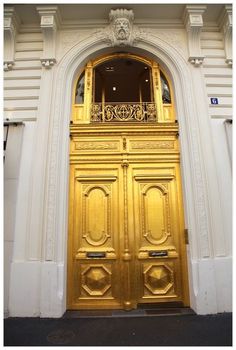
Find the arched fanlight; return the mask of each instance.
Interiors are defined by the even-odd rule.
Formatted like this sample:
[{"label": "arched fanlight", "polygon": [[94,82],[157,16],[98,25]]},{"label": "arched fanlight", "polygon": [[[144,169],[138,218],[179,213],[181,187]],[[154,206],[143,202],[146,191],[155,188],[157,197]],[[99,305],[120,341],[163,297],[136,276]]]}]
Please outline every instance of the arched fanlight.
[{"label": "arched fanlight", "polygon": [[136,55],[128,54],[113,54],[88,62],[84,70],[80,75],[75,85],[72,121],[74,123],[107,122],[172,122],[175,120],[173,110],[170,85],[166,76],[157,63]]}]

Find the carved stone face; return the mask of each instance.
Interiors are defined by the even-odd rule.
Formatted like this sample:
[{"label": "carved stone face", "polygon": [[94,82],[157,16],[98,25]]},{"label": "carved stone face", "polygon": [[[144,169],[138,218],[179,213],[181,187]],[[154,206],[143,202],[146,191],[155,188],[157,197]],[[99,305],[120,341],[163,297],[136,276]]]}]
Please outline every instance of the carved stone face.
[{"label": "carved stone face", "polygon": [[123,18],[119,18],[115,20],[114,25],[114,30],[115,36],[117,40],[127,40],[129,36],[130,32],[130,24],[128,20],[129,19]]}]

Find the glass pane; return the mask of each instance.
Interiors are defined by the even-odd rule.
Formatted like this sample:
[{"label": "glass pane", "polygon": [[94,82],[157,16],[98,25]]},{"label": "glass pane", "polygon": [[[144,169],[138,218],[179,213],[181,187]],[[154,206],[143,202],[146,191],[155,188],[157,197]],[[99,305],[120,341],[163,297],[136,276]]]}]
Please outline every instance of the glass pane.
[{"label": "glass pane", "polygon": [[75,94],[75,104],[83,104],[84,102],[84,86],[85,72],[83,72],[79,78],[78,82],[77,83]]},{"label": "glass pane", "polygon": [[95,67],[95,77],[94,98],[94,102],[102,102],[102,95],[105,103],[121,103],[150,102],[153,100],[152,95],[152,82],[150,78],[150,68],[143,63],[130,58],[116,58],[105,62]]},{"label": "glass pane", "polygon": [[139,75],[139,80],[140,98],[141,102],[153,102],[153,95],[152,90],[153,90],[152,86],[151,71],[150,67],[144,65],[142,70]]},{"label": "glass pane", "polygon": [[167,80],[161,71],[161,78],[162,94],[162,98],[163,104],[169,104],[171,103],[171,99],[169,86]]}]

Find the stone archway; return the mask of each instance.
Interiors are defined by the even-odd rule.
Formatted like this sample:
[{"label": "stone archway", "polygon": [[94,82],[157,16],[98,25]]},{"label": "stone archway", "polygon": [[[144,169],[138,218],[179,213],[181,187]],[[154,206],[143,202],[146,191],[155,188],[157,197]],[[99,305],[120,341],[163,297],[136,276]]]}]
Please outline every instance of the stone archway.
[{"label": "stone archway", "polygon": [[[172,78],[175,92],[176,107],[180,125],[182,155],[183,159],[182,168],[184,180],[184,192],[188,194],[188,198],[185,197],[186,226],[191,228],[191,233],[193,238],[190,239],[191,247],[191,260],[199,254],[196,242],[194,244],[194,232],[201,232],[201,227],[203,234],[199,236],[199,243],[204,240],[203,246],[208,250],[207,234],[207,222],[204,198],[204,187],[201,173],[199,172],[200,164],[200,155],[198,154],[197,135],[197,127],[194,118],[194,99],[188,86],[191,79],[188,65],[184,59],[174,48],[159,38],[151,37],[139,42],[134,51],[138,51],[151,53],[158,60],[167,68]],[[47,233],[52,233],[47,235],[46,246],[47,255],[50,258],[52,246],[52,236],[55,237],[55,231],[60,238],[58,247],[54,246],[54,249],[61,252],[61,257],[58,256],[61,266],[62,280],[65,280],[66,260],[66,244],[62,247],[62,242],[66,242],[67,231],[66,226],[68,209],[67,208],[68,160],[68,129],[70,113],[70,98],[72,90],[72,84],[77,71],[87,58],[98,54],[107,51],[107,46],[102,40],[99,42],[90,38],[76,46],[67,53],[58,66],[56,74],[57,86],[55,93],[51,145],[49,166],[54,164],[49,171],[49,183],[53,185],[48,187],[48,198],[52,198],[54,192],[54,197],[59,194],[60,198],[53,206],[50,202],[54,217],[64,217],[64,225],[61,227],[50,227],[51,221],[47,222]],[[60,164],[59,179],[57,183],[50,181],[50,177],[55,179],[55,164]],[[201,215],[200,227],[196,228],[195,223],[195,218],[189,214],[195,211],[197,216]],[[188,141],[184,136],[191,123],[191,135],[187,136],[193,141],[189,149]],[[60,191],[59,183],[63,184],[64,192]],[[193,291],[192,294],[192,307],[194,307]],[[191,166],[196,170],[193,174],[191,171]],[[194,158],[189,154],[189,150],[194,154]],[[183,91],[188,92],[187,98]],[[63,138],[58,140],[60,134]],[[66,96],[62,97],[66,90]],[[190,286],[190,292],[194,287]],[[54,240],[53,245],[57,245]]]}]

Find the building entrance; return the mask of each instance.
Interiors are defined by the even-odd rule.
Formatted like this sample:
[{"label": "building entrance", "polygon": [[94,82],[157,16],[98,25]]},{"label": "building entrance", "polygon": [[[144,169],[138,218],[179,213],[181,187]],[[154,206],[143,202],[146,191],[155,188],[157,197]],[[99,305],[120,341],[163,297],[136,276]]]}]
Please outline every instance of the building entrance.
[{"label": "building entrance", "polygon": [[[71,135],[70,160],[70,210],[68,264],[68,309],[128,309],[136,308],[138,304],[180,302],[184,305],[188,305],[188,285],[184,236],[184,227],[179,162],[178,125],[173,119],[173,106],[171,102],[171,91],[168,82],[156,63],[144,61],[127,55],[103,59],[89,64],[78,80],[75,91],[75,103],[73,107],[73,115],[70,129]],[[135,82],[135,87],[143,75],[139,72],[144,71],[144,80],[138,83],[139,88],[131,93],[134,101],[125,101],[113,100],[113,87],[120,89],[125,81],[119,81],[119,75],[111,82],[108,75],[118,71],[125,72],[121,67],[128,58],[130,63],[126,67],[136,66],[130,74],[127,84],[127,95],[134,81],[129,82],[130,78],[138,72]],[[144,82],[148,83],[148,89],[141,87]],[[90,117],[90,122],[86,123],[86,115]],[[105,72],[103,78],[99,71]],[[100,79],[95,78],[100,73]]]}]

